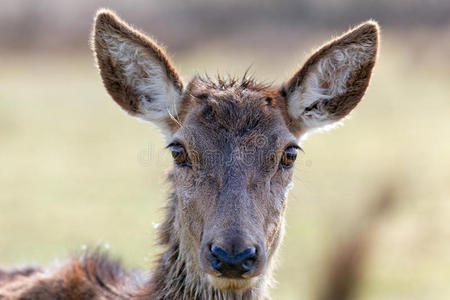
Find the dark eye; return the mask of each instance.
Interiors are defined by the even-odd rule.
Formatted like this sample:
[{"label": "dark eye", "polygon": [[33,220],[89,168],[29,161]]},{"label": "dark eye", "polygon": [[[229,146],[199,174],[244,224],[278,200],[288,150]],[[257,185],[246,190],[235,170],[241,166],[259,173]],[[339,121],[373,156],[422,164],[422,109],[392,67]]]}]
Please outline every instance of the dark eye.
[{"label": "dark eye", "polygon": [[296,146],[289,146],[284,150],[280,163],[280,168],[285,169],[291,168],[293,165],[296,159],[297,155],[297,151],[298,147]]},{"label": "dark eye", "polygon": [[181,166],[191,166],[188,155],[184,147],[180,144],[172,144],[168,146],[172,149],[171,150],[172,156],[176,164],[180,165]]}]

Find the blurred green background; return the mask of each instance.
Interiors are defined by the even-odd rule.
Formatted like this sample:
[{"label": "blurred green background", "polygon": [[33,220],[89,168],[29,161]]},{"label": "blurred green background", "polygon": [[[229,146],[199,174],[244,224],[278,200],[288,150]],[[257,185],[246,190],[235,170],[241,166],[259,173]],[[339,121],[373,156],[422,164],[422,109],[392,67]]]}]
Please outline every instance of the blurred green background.
[{"label": "blurred green background", "polygon": [[196,72],[242,75],[251,64],[251,72],[260,80],[279,84],[299,67],[308,53],[331,37],[366,19],[374,18],[380,22],[382,33],[380,56],[367,94],[345,125],[332,131],[313,135],[301,145],[305,151],[296,166],[294,188],[290,193],[286,237],[281,249],[275,277],[278,282],[270,291],[274,299],[312,299],[320,287],[331,252],[364,222],[364,215],[385,185],[394,188],[396,201],[392,210],[379,221],[356,294],[356,299],[450,299],[450,138],[450,2],[442,0],[414,1],[288,1],[142,1],[4,1],[0,13],[0,265],[5,267],[30,263],[50,265],[87,245],[100,245],[123,259],[125,266],[145,269],[151,267],[154,255],[160,250],[154,246],[156,224],[162,221],[162,210],[168,186],[164,178],[172,162],[160,135],[152,126],[129,117],[109,98],[100,81],[88,43],[93,14],[98,7],[112,7],[126,20],[149,33],[166,45],[181,74],[187,79]]}]

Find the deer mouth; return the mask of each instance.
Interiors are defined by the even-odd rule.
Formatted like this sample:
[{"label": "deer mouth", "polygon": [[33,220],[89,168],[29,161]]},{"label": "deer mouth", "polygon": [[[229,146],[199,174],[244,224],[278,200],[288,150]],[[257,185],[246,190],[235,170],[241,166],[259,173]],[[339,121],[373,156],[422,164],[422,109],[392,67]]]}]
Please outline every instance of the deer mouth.
[{"label": "deer mouth", "polygon": [[243,278],[232,278],[220,277],[209,274],[207,276],[209,283],[215,287],[216,288],[222,290],[242,290],[247,289],[254,285],[257,279],[257,277],[247,278],[249,279]]}]

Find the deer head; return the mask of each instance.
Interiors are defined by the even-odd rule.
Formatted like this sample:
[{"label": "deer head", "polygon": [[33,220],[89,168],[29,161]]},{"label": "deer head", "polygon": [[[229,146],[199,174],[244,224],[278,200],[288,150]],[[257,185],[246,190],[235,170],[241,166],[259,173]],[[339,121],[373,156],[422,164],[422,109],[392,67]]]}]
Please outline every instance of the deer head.
[{"label": "deer head", "polygon": [[307,132],[333,124],[348,115],[361,99],[367,87],[376,58],[378,43],[378,25],[372,21],[361,24],[317,50],[295,74],[279,87],[260,84],[249,78],[242,79],[195,77],[185,85],[164,51],[153,40],[129,26],[109,11],[100,11],[96,17],[93,40],[94,49],[103,82],[111,97],[128,113],[156,125],[165,137],[174,160],[170,178],[173,185],[173,193],[169,207],[170,215],[161,230],[163,244],[176,244],[179,256],[188,275],[221,290],[246,289],[262,285],[282,236],[287,193],[290,187],[300,139]]}]

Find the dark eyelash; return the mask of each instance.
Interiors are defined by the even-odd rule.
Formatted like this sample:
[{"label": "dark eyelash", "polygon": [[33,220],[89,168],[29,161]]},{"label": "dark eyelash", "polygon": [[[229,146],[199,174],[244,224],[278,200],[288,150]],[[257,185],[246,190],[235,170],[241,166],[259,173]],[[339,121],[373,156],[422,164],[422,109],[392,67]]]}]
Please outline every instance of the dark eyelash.
[{"label": "dark eyelash", "polygon": [[183,144],[177,141],[174,141],[172,142],[166,146],[165,145],[165,149],[167,149],[173,146],[183,146],[184,148]]},{"label": "dark eyelash", "polygon": [[304,151],[299,145],[295,144],[291,143],[293,144],[289,144],[285,149],[290,148],[291,148],[291,147],[299,150],[304,153],[305,153]]}]

